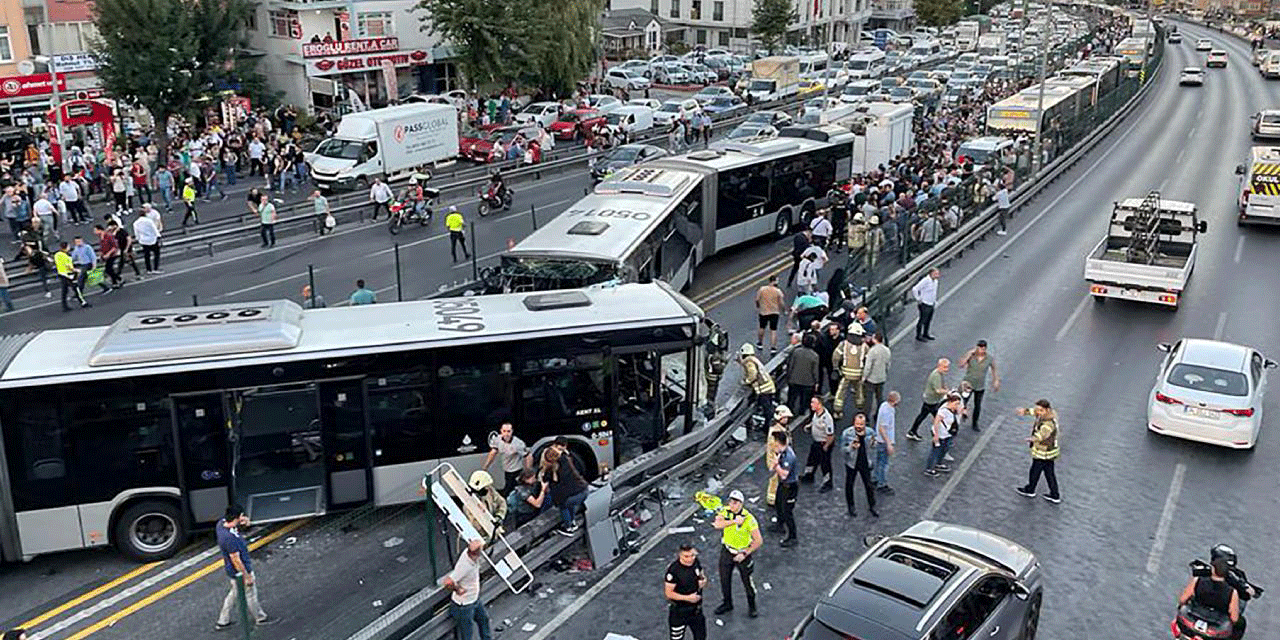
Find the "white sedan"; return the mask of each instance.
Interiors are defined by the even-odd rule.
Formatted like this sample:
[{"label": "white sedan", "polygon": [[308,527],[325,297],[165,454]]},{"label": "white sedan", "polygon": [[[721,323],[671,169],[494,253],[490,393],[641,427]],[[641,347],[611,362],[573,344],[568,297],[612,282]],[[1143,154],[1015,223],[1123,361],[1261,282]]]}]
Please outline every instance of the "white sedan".
[{"label": "white sedan", "polygon": [[1204,70],[1198,67],[1186,67],[1181,72],[1179,82],[1182,85],[1190,85],[1201,86],[1204,82]]},{"label": "white sedan", "polygon": [[1195,50],[1205,52],[1212,50],[1213,45],[1212,41],[1206,38],[1203,38],[1196,41]]},{"label": "white sedan", "polygon": [[1263,401],[1267,382],[1267,370],[1278,365],[1250,347],[1212,340],[1187,338],[1172,344],[1160,343],[1157,348],[1167,354],[1160,366],[1158,377],[1150,393],[1147,420],[1149,429],[1155,433],[1237,449],[1249,449],[1255,447],[1262,422]]}]

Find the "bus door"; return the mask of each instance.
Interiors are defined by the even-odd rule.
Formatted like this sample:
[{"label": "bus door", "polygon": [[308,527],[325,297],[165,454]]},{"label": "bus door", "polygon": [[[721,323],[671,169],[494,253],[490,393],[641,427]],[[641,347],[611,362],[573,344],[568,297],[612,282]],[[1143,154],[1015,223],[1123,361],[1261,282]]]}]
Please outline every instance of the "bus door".
[{"label": "bus door", "polygon": [[236,499],[253,521],[266,522],[323,514],[327,506],[326,491],[325,450],[322,436],[319,384],[309,383],[233,390],[228,399],[232,439],[233,486]]},{"label": "bus door", "polygon": [[370,501],[371,472],[369,462],[369,441],[366,423],[363,376],[344,380],[325,381],[319,384],[320,415],[323,426],[322,446],[325,453],[328,502],[329,507],[351,507]]},{"label": "bus door", "polygon": [[184,395],[176,395],[171,398],[181,455],[183,489],[192,522],[198,524],[212,523],[223,517],[229,498],[229,492],[233,475],[229,460],[229,431],[222,391]]}]

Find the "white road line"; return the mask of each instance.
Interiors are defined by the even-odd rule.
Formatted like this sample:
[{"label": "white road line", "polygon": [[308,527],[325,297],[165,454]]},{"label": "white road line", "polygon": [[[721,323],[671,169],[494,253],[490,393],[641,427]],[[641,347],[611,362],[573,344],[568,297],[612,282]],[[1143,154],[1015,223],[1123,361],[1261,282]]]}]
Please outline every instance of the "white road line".
[{"label": "white road line", "polygon": [[1194,137],[1198,127],[1198,125],[1193,125],[1193,126],[1189,131],[1187,137],[1187,138],[1191,138]]},{"label": "white road line", "polygon": [[1227,312],[1224,311],[1219,314],[1214,333],[1214,340],[1221,340],[1223,336],[1227,320]]},{"label": "white road line", "polygon": [[[1082,182],[1137,128],[1136,123],[1115,140],[1116,141],[1061,193],[1024,226],[1008,238],[997,250],[992,253],[937,300],[939,305],[947,301],[1017,241]],[[906,337],[914,328],[918,319],[915,319],[905,325],[890,341],[890,346],[894,346]]]},{"label": "white road line", "polygon": [[51,625],[40,628],[36,633],[29,633],[30,640],[40,640],[78,623],[126,599],[142,592],[174,575],[200,563],[218,553],[219,549],[215,546],[200,553],[153,576],[117,593],[111,597],[95,601],[95,604],[66,617]]},{"label": "white road line", "polygon": [[1165,178],[1160,184],[1158,188],[1159,192],[1164,192],[1167,184],[1169,180],[1168,178]]},{"label": "white road line", "polygon": [[[545,640],[570,618],[574,615],[660,543],[668,537],[672,528],[679,524],[703,507],[694,503],[677,514],[672,521],[649,540],[636,552],[627,557],[599,581],[582,594],[530,637],[529,640]],[[724,477],[723,482],[727,486],[763,456],[762,451],[742,463]]]},{"label": "white road line", "polygon": [[1146,564],[1146,571],[1149,577],[1154,577],[1158,571],[1163,552],[1166,544],[1181,490],[1186,470],[1186,463],[1177,463],[1155,536]]},{"label": "white road line", "polygon": [[1055,341],[1061,342],[1068,333],[1085,309],[1092,296],[1087,295],[1082,298],[1080,302],[1061,328],[1056,335]]},{"label": "white road line", "polygon": [[[295,279],[308,277],[308,273],[302,273],[289,276],[285,276],[266,282],[236,290],[219,294],[214,297],[221,298],[230,297],[275,285]],[[323,270],[323,267],[314,269],[318,273]]]},{"label": "white road line", "polygon": [[947,482],[927,507],[921,517],[926,520],[931,519],[941,508],[949,497],[955,490],[964,476],[981,454],[1005,420],[1006,415],[1000,415],[986,428],[973,448],[966,456],[958,468],[949,478]]},{"label": "white road line", "polygon": [[1242,254],[1244,246],[1245,236],[1243,235],[1239,235],[1234,255],[1234,262],[1238,264],[1242,261]]},{"label": "white road line", "polygon": [[1188,148],[1184,146],[1177,156],[1176,161],[1177,163],[1181,163],[1185,154],[1186,154],[1187,149]]}]

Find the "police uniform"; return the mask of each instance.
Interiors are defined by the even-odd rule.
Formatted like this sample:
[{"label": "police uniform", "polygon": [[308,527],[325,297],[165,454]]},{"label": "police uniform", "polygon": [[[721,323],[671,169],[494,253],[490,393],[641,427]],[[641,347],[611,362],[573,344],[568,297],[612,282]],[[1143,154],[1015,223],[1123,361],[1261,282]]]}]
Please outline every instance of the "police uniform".
[{"label": "police uniform", "polygon": [[726,520],[742,517],[742,521],[725,527],[722,531],[722,543],[719,560],[719,575],[722,592],[722,607],[732,608],[732,597],[731,580],[734,567],[738,568],[743,585],[749,609],[756,610],[756,591],[751,577],[754,569],[754,555],[749,553],[741,562],[735,562],[734,558],[738,553],[746,551],[751,545],[753,532],[757,531],[759,527],[757,520],[744,506],[736,515],[724,506],[717,515]]},{"label": "police uniform", "polygon": [[[669,604],[668,620],[671,640],[684,640],[686,627],[692,632],[693,640],[706,640],[706,623],[700,601],[695,603],[671,600]],[[699,560],[695,558],[693,565],[686,566],[677,559],[668,566],[665,576],[665,583],[673,585],[675,593],[682,595],[701,594],[701,582],[705,577],[705,572]]]}]

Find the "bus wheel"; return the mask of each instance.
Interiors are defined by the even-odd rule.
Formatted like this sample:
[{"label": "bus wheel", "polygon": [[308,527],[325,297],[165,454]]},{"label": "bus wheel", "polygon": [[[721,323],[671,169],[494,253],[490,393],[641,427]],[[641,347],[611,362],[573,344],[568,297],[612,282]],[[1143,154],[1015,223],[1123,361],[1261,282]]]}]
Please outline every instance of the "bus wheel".
[{"label": "bus wheel", "polygon": [[179,510],[173,503],[162,501],[145,501],[130,506],[116,520],[113,538],[120,551],[135,560],[147,562],[169,558],[174,555],[186,538],[186,533]]},{"label": "bus wheel", "polygon": [[774,233],[780,238],[786,237],[791,229],[791,222],[790,217],[787,211],[782,211],[777,214]]}]

